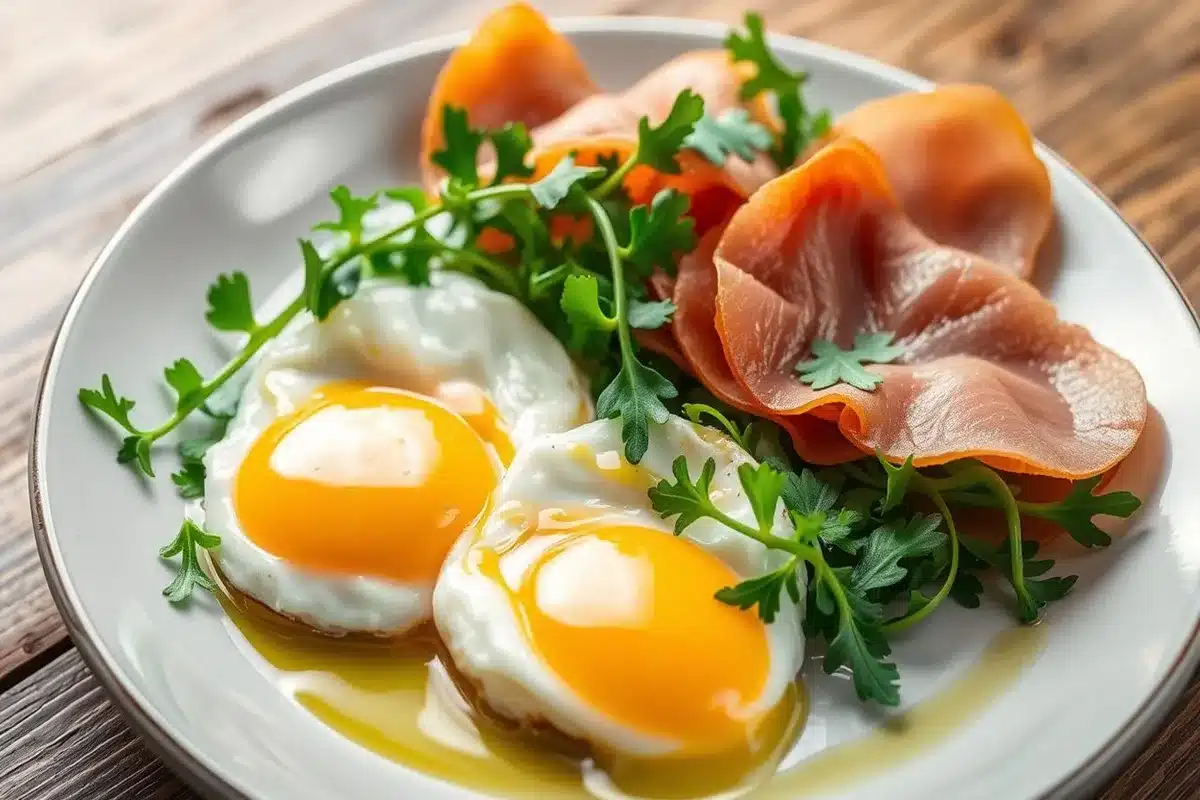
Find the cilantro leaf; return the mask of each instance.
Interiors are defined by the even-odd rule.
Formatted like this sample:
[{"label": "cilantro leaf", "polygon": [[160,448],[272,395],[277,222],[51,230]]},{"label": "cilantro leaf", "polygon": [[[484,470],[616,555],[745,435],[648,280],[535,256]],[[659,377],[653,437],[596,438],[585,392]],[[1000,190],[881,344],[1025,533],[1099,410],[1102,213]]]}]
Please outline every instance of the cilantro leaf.
[{"label": "cilantro leaf", "polygon": [[542,208],[551,209],[557,207],[584,179],[604,173],[602,168],[594,167],[577,166],[572,157],[568,156],[559,161],[545,177],[529,185],[529,190],[534,199]]},{"label": "cilantro leaf", "polygon": [[178,555],[181,559],[178,571],[174,579],[162,592],[172,604],[178,604],[188,599],[196,587],[212,592],[216,592],[216,586],[200,565],[197,548],[210,550],[220,545],[220,538],[203,530],[200,526],[190,520],[185,520],[178,534],[169,544],[160,549],[159,556],[163,559],[170,559]]},{"label": "cilantro leaf", "polygon": [[898,668],[889,661],[890,647],[876,623],[882,611],[849,588],[846,582],[847,569],[817,569],[815,580],[818,611],[824,614],[835,627],[836,632],[829,642],[823,665],[825,672],[831,674],[843,665],[850,668],[857,696],[862,700],[874,700],[885,706],[899,705]]},{"label": "cilantro leaf", "polygon": [[601,309],[597,278],[593,275],[574,274],[566,278],[560,298],[560,305],[566,317],[569,327],[568,348],[577,352],[583,352],[598,341],[600,347],[606,347],[612,333],[617,328],[617,320],[609,316]]},{"label": "cilantro leaf", "polygon": [[147,434],[134,434],[124,438],[117,454],[117,463],[122,464],[132,464],[148,477],[155,477],[152,465],[150,449],[153,441]]},{"label": "cilantro leaf", "polygon": [[640,277],[648,277],[654,266],[674,275],[676,255],[691,251],[695,246],[694,220],[686,215],[690,205],[689,197],[672,189],[664,189],[656,194],[649,206],[639,205],[632,208],[629,213],[630,235],[629,245],[622,249],[622,254],[627,261],[641,268]]},{"label": "cilantro leaf", "polygon": [[164,376],[167,383],[174,391],[177,397],[177,410],[182,411],[190,410],[192,398],[201,390],[204,382],[203,378],[192,362],[185,358],[181,358],[165,369]]},{"label": "cilantro leaf", "polygon": [[639,463],[649,447],[649,423],[664,424],[670,415],[662,400],[674,398],[678,392],[675,386],[657,371],[634,358],[623,360],[622,369],[600,395],[596,404],[596,414],[598,418],[607,419],[622,418],[622,439],[625,444],[626,459],[632,464]]},{"label": "cilantro leaf", "polygon": [[299,243],[302,255],[304,268],[304,282],[305,308],[315,315],[320,302],[322,279],[325,265],[323,260],[311,241],[302,239]]},{"label": "cilantro leaf", "polygon": [[676,98],[668,115],[658,126],[651,126],[648,119],[644,117],[638,122],[638,140],[635,158],[636,163],[646,165],[662,173],[678,174],[680,170],[676,157],[704,113],[704,100],[690,89],[684,88]]},{"label": "cilantro leaf", "polygon": [[1111,537],[1092,522],[1093,516],[1100,515],[1127,518],[1137,511],[1141,505],[1139,498],[1127,491],[1110,492],[1098,496],[1092,493],[1102,476],[1095,477],[1075,482],[1066,497],[1054,503],[1019,503],[1022,513],[1048,519],[1062,526],[1076,542],[1086,547],[1102,547],[1111,544]]},{"label": "cilantro leaf", "polygon": [[208,308],[204,317],[215,330],[243,332],[250,333],[257,329],[249,288],[249,283],[245,274],[241,272],[220,275],[208,289],[207,296]]},{"label": "cilantro leaf", "polygon": [[629,325],[633,328],[647,330],[659,329],[670,322],[676,310],[675,304],[669,300],[649,302],[633,299],[630,304],[628,319]]},{"label": "cilantro leaf", "polygon": [[299,240],[304,263],[304,290],[305,306],[318,320],[323,321],[342,300],[352,297],[357,290],[362,276],[361,260],[356,258],[336,261],[327,266],[311,242],[307,240]]},{"label": "cilantro leaf", "polygon": [[717,511],[710,498],[711,483],[715,475],[716,463],[712,457],[706,460],[696,481],[691,480],[686,457],[680,455],[672,462],[672,472],[677,482],[672,483],[665,478],[647,492],[653,509],[664,519],[677,515],[673,530],[677,536],[697,520],[714,515]]},{"label": "cilantro leaf", "polygon": [[937,514],[916,514],[900,528],[893,522],[879,527],[868,537],[865,548],[852,573],[851,585],[858,591],[862,593],[894,585],[905,578],[908,570],[898,563],[902,559],[930,554],[947,542],[947,535],[941,530],[942,518]]},{"label": "cilantro leaf", "polygon": [[765,127],[749,119],[749,112],[743,108],[728,109],[715,119],[705,113],[696,123],[694,130],[684,141],[684,146],[695,150],[716,166],[723,166],[730,155],[735,155],[747,162],[753,161],[758,151],[766,151],[773,144],[773,137]]},{"label": "cilantro leaf", "polygon": [[83,405],[103,414],[115,421],[126,431],[130,433],[140,433],[139,429],[130,421],[129,414],[135,406],[134,400],[115,394],[109,374],[102,374],[100,390],[83,388],[79,390],[78,397]]},{"label": "cilantro leaf", "polygon": [[862,541],[853,536],[853,529],[863,518],[857,510],[843,507],[835,510],[834,506],[839,501],[839,492],[830,484],[818,478],[811,470],[806,468],[797,473],[788,473],[788,484],[783,491],[783,499],[790,510],[800,515],[819,519],[818,536],[823,543],[836,546],[848,553],[854,554],[861,547]]},{"label": "cilantro leaf", "polygon": [[378,207],[378,194],[361,197],[353,195],[345,185],[339,185],[330,192],[330,197],[339,211],[339,219],[335,222],[323,222],[315,225],[313,229],[345,234],[353,245],[361,240],[364,216]]},{"label": "cilantro leaf", "polygon": [[894,335],[890,333],[857,334],[852,350],[845,351],[829,340],[819,339],[812,342],[812,351],[814,358],[798,363],[795,369],[800,375],[800,381],[818,390],[843,382],[864,391],[872,391],[884,379],[878,374],[866,371],[862,365],[873,363],[890,363],[905,353],[903,346],[890,344]]},{"label": "cilantro leaf", "polygon": [[746,35],[731,31],[724,44],[734,62],[748,62],[756,68],[754,75],[742,84],[740,96],[746,102],[764,93],[774,93],[778,113],[784,128],[778,144],[772,149],[772,156],[779,168],[783,170],[790,168],[809,143],[828,132],[831,118],[826,110],[811,115],[803,101],[802,89],[809,76],[805,72],[791,70],[780,62],[772,52],[766,40],[763,21],[759,14],[747,13],[745,17]]},{"label": "cilantro leaf", "polygon": [[176,485],[179,495],[185,499],[194,499],[204,496],[205,470],[203,463],[198,461],[190,461],[183,464],[180,470],[171,475],[172,481]]},{"label": "cilantro leaf", "polygon": [[479,184],[478,168],[477,164],[479,150],[484,140],[484,134],[471,128],[466,110],[447,105],[442,109],[442,124],[444,143],[443,149],[436,151],[431,157],[432,162],[441,168],[453,179],[464,185],[475,186]]},{"label": "cilantro leaf", "polygon": [[786,481],[786,475],[766,463],[756,466],[746,463],[740,464],[737,471],[740,483],[755,516],[760,532],[769,534],[774,526],[776,508]]},{"label": "cilantro leaf", "polygon": [[747,611],[757,605],[759,617],[769,625],[774,622],[782,606],[782,597],[785,591],[795,604],[799,604],[801,598],[798,577],[799,559],[793,556],[778,568],[762,575],[741,582],[731,587],[722,588],[716,592],[715,598],[721,602]]},{"label": "cilantro leaf", "polygon": [[532,140],[524,124],[517,122],[509,122],[498,130],[489,132],[488,137],[496,151],[495,172],[490,185],[497,185],[509,178],[527,178],[535,172],[525,161],[532,147]]}]

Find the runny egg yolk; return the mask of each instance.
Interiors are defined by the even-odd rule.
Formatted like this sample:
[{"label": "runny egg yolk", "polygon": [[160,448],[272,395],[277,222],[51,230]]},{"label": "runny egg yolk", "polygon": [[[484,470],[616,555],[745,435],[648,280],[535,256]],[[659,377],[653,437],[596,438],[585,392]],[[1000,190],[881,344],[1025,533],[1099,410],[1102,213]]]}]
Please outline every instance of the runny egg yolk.
[{"label": "runny egg yolk", "polygon": [[619,524],[586,528],[566,535],[533,534],[505,551],[480,551],[479,569],[506,586],[531,646],[541,660],[574,694],[603,717],[646,736],[669,742],[684,756],[753,747],[754,731],[772,709],[759,706],[770,668],[770,652],[765,627],[757,617],[716,601],[715,591],[738,583],[738,575],[720,559],[693,543],[659,530]]},{"label": "runny egg yolk", "polygon": [[437,400],[403,390],[354,382],[327,384],[294,411],[275,420],[250,447],[235,477],[233,499],[237,516],[246,535],[260,547],[298,567],[329,573],[370,576],[399,582],[432,584],[452,544],[483,507],[498,479],[499,461],[507,461],[512,449],[491,405],[481,393],[456,384],[442,387]]}]

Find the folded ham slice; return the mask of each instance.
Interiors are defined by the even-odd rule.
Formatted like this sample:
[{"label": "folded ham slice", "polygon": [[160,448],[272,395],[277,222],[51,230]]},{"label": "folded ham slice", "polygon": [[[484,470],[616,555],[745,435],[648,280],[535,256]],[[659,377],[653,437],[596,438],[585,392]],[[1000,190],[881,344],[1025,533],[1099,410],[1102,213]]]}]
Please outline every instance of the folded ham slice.
[{"label": "folded ham slice", "polygon": [[864,141],[881,159],[892,187],[905,213],[934,241],[976,253],[1027,278],[1032,273],[1038,251],[1052,224],[1051,186],[1047,170],[1034,151],[1034,138],[1014,108],[995,89],[974,85],[946,85],[929,92],[906,93],[866,103],[838,120],[831,137],[848,136]]},{"label": "folded ham slice", "polygon": [[[722,233],[707,236],[702,247],[681,264],[675,288],[675,331],[682,353],[704,384],[729,403],[787,421],[800,455],[813,463],[835,463],[878,450],[897,463],[911,455],[919,467],[972,457],[1003,470],[1075,479],[1102,473],[1121,460],[1135,444],[1146,419],[1145,389],[1135,367],[1094,341],[1085,329],[1059,320],[1051,303],[1012,271],[967,251],[937,244],[904,215],[878,156],[860,141],[843,136],[796,169],[765,185],[737,212]],[[871,392],[842,383],[818,391],[799,381],[794,365],[808,357],[815,338],[829,339],[848,349],[857,333],[892,332],[905,352],[896,363],[867,366],[884,380]]]},{"label": "folded ham slice", "polygon": [[[570,42],[552,29],[539,13],[521,2],[502,8],[486,18],[467,43],[451,54],[435,85],[423,126],[421,162],[425,187],[433,192],[443,175],[430,158],[443,144],[441,130],[442,108],[447,105],[464,108],[473,127],[494,129],[508,122],[522,122],[531,130],[538,170],[544,171],[570,152],[582,163],[594,163],[602,155],[628,156],[636,144],[638,121],[644,116],[656,125],[666,117],[680,91],[688,87],[705,99],[706,114],[715,117],[742,104],[738,96],[746,66],[733,63],[724,51],[703,51],[685,54],[653,71],[625,92],[609,93],[599,91]],[[647,202],[659,189],[670,186],[695,197],[711,190],[713,196],[700,206],[714,220],[778,173],[768,157],[760,154],[752,163],[731,156],[723,167],[716,167],[695,153],[684,153],[679,160],[683,174],[663,177],[645,168],[634,171],[625,185],[635,202]],[[771,125],[770,112],[764,99],[745,106],[754,118]]]}]

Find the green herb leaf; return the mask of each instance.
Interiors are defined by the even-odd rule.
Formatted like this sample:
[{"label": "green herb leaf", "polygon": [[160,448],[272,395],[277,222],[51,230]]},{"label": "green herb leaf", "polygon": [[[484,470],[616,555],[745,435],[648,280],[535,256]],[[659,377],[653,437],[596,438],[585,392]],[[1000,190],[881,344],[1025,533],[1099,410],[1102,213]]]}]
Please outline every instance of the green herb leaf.
[{"label": "green herb leaf", "polygon": [[1102,476],[1087,479],[1075,482],[1067,496],[1058,502],[1041,504],[1020,503],[1022,512],[1051,520],[1064,527],[1074,540],[1085,547],[1102,547],[1111,544],[1111,537],[1092,522],[1092,518],[1098,514],[1122,518],[1128,518],[1140,508],[1142,502],[1130,492],[1120,491],[1097,495],[1092,493]]},{"label": "green herb leaf", "polygon": [[713,516],[716,510],[710,499],[711,483],[715,475],[716,465],[714,458],[707,459],[696,482],[691,481],[686,457],[680,455],[672,462],[672,472],[677,482],[672,483],[665,478],[648,491],[652,509],[664,519],[678,515],[674,525],[674,534],[679,535],[694,522],[704,517]]},{"label": "green herb leaf", "polygon": [[215,593],[216,587],[200,565],[197,548],[212,549],[220,545],[220,540],[218,536],[208,533],[190,520],[185,520],[179,532],[173,540],[159,551],[160,558],[170,559],[178,555],[181,559],[178,571],[174,579],[163,591],[164,596],[173,604],[181,603],[190,597],[196,587]]},{"label": "green herb leaf", "polygon": [[345,185],[339,185],[330,192],[330,197],[339,211],[339,219],[335,222],[323,222],[314,226],[314,230],[321,230],[345,234],[352,244],[357,244],[361,239],[363,231],[363,222],[366,214],[378,208],[378,194],[361,197],[353,195]]},{"label": "green herb leaf", "polygon": [[760,532],[770,534],[775,522],[775,514],[786,479],[786,475],[767,464],[760,464],[756,466],[746,463],[740,464],[737,471],[739,480],[754,513]]},{"label": "green herb leaf", "polygon": [[198,461],[190,461],[183,464],[180,470],[171,475],[172,481],[176,485],[179,495],[185,499],[194,499],[204,496],[206,475],[203,463]]},{"label": "green herb leaf", "polygon": [[165,369],[164,376],[167,383],[174,391],[177,397],[177,410],[185,412],[196,406],[192,405],[193,398],[202,388],[204,381],[202,376],[192,362],[185,358],[181,358]]},{"label": "green herb leaf", "polygon": [[846,570],[819,570],[816,579],[819,591],[827,593],[823,603],[829,614],[836,603],[838,610],[835,635],[829,642],[823,666],[826,673],[832,673],[842,666],[850,667],[857,696],[862,700],[873,700],[885,706],[899,705],[899,674],[895,665],[886,659],[890,654],[890,647],[882,633],[873,621],[882,615],[882,611],[874,607],[845,584]]},{"label": "green herb leaf", "polygon": [[865,549],[853,570],[851,584],[860,593],[891,586],[904,579],[908,570],[898,563],[901,559],[928,555],[947,542],[947,535],[941,530],[942,518],[937,514],[924,515],[918,514],[905,522],[903,528],[898,528],[894,522],[879,527],[868,537]]},{"label": "green herb leaf", "polygon": [[636,163],[647,165],[660,172],[670,174],[678,174],[680,170],[676,157],[704,113],[704,100],[690,89],[684,89],[677,96],[668,115],[659,126],[651,126],[648,119],[644,117],[638,122],[638,142],[636,152]]},{"label": "green herb leaf", "polygon": [[748,111],[743,108],[728,109],[715,119],[705,113],[696,123],[694,130],[684,141],[684,146],[696,150],[712,163],[722,167],[730,155],[735,155],[747,162],[753,161],[759,151],[767,151],[773,143],[773,136],[766,128],[750,119]]},{"label": "green herb leaf", "polygon": [[612,333],[616,330],[617,320],[607,315],[601,308],[597,278],[593,275],[575,274],[565,279],[559,303],[567,319],[569,329],[568,348],[575,352],[585,352],[594,348],[606,349]]},{"label": "green herb leaf", "polygon": [[721,602],[747,611],[757,605],[759,617],[769,625],[774,622],[782,606],[782,598],[785,591],[792,599],[794,603],[799,603],[800,597],[798,574],[799,560],[793,556],[780,567],[763,575],[743,581],[731,587],[722,588],[716,592],[715,598]]},{"label": "green herb leaf", "polygon": [[826,110],[811,115],[803,101],[802,88],[808,77],[807,73],[786,68],[773,54],[767,42],[761,15],[748,12],[745,17],[746,35],[731,31],[724,44],[734,62],[748,62],[756,67],[756,74],[742,84],[740,97],[747,102],[764,93],[774,93],[776,105],[784,130],[777,145],[772,150],[772,156],[780,170],[789,169],[812,141],[826,133],[830,125],[830,116]]},{"label": "green herb leaf", "polygon": [[479,150],[484,140],[484,134],[471,128],[466,110],[447,105],[443,106],[442,119],[443,136],[445,143],[443,149],[436,151],[431,158],[432,162],[443,169],[451,178],[466,186],[477,186],[479,182],[477,161]]},{"label": "green herb leaf", "polygon": [[116,394],[113,388],[108,374],[102,374],[100,390],[88,389],[80,389],[78,395],[79,399],[83,405],[103,414],[115,421],[126,431],[130,433],[140,433],[139,429],[130,421],[129,414],[135,406],[135,401]]},{"label": "green herb leaf", "polygon": [[301,239],[299,243],[303,259],[304,271],[304,286],[305,308],[316,316],[321,299],[322,281],[325,263],[311,241]]},{"label": "green herb leaf", "polygon": [[639,205],[632,208],[629,215],[630,241],[622,253],[626,260],[640,268],[637,278],[648,278],[654,267],[658,267],[673,275],[675,271],[675,259],[678,254],[690,252],[695,246],[694,220],[686,215],[690,205],[689,197],[672,189],[664,189],[656,194],[649,206]]},{"label": "green herb leaf", "polygon": [[662,400],[677,397],[677,388],[658,372],[635,358],[625,360],[619,373],[600,395],[596,405],[597,417],[603,419],[622,418],[622,439],[625,444],[626,459],[633,464],[639,463],[649,446],[649,423],[664,424],[670,415]]},{"label": "green herb leaf", "polygon": [[490,132],[488,136],[494,147],[496,156],[495,172],[490,185],[497,185],[509,178],[525,178],[531,176],[534,172],[533,168],[526,163],[526,158],[532,148],[532,140],[525,126],[519,122],[509,122],[498,130]]},{"label": "green herb leaf", "polygon": [[250,293],[248,280],[245,274],[241,272],[220,275],[209,288],[207,294],[208,308],[204,317],[214,329],[225,331],[252,332],[257,329]]},{"label": "green herb leaf", "polygon": [[886,475],[886,491],[881,506],[882,513],[886,513],[900,506],[905,498],[910,481],[919,474],[914,467],[911,454],[907,457],[902,465],[897,466],[886,460],[881,453],[877,453],[878,459]]},{"label": "green herb leaf", "polygon": [[887,333],[857,334],[852,350],[845,351],[829,340],[819,339],[812,343],[813,358],[796,364],[796,368],[802,382],[817,390],[826,388],[843,382],[864,391],[872,391],[883,380],[882,376],[865,370],[862,365],[873,363],[890,363],[905,353],[904,347],[890,344],[895,334]]},{"label": "green herb leaf", "polygon": [[658,329],[670,322],[676,310],[675,304],[671,300],[666,300],[650,302],[633,299],[630,303],[628,318],[629,325],[633,328],[647,330]]},{"label": "green herb leaf", "polygon": [[134,434],[124,438],[117,454],[117,463],[122,464],[132,464],[148,477],[155,477],[151,460],[151,448],[153,441],[149,436],[142,434]]},{"label": "green herb leaf", "polygon": [[568,156],[559,161],[545,177],[529,185],[529,190],[534,199],[543,209],[554,209],[579,186],[581,181],[604,172],[603,168],[577,166],[572,157]]}]

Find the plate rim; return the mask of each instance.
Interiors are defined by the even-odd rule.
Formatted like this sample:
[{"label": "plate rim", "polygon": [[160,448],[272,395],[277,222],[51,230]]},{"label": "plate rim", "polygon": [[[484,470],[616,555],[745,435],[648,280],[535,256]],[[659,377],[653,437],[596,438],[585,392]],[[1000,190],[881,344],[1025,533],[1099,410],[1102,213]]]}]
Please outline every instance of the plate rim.
[{"label": "plate rim", "polygon": [[[45,501],[44,471],[48,397],[55,378],[65,340],[98,274],[107,266],[114,251],[160,197],[210,155],[265,121],[307,97],[370,72],[458,46],[468,38],[469,30],[459,30],[376,52],[315,77],[272,98],[197,147],[154,186],[121,223],[91,262],[72,295],[50,343],[36,389],[27,472],[33,535],[49,590],[76,650],[140,740],[190,786],[207,797],[236,800],[256,800],[204,754],[191,751],[175,734],[150,701],[123,676],[99,640],[62,564],[58,541]],[[1072,797],[1103,784],[1141,753],[1148,740],[1163,727],[1200,665],[1200,616],[1158,685],[1117,731],[1086,761],[1037,798]],[[662,33],[712,37],[729,31],[728,23],[663,16],[588,16],[552,17],[552,26],[564,33]],[[857,53],[793,35],[770,33],[772,43],[870,73],[917,90],[931,88],[934,83],[911,72]],[[1038,155],[1060,165],[1106,205],[1134,237],[1163,274],[1200,333],[1200,317],[1164,261],[1107,196],[1056,152],[1035,138]]]}]

